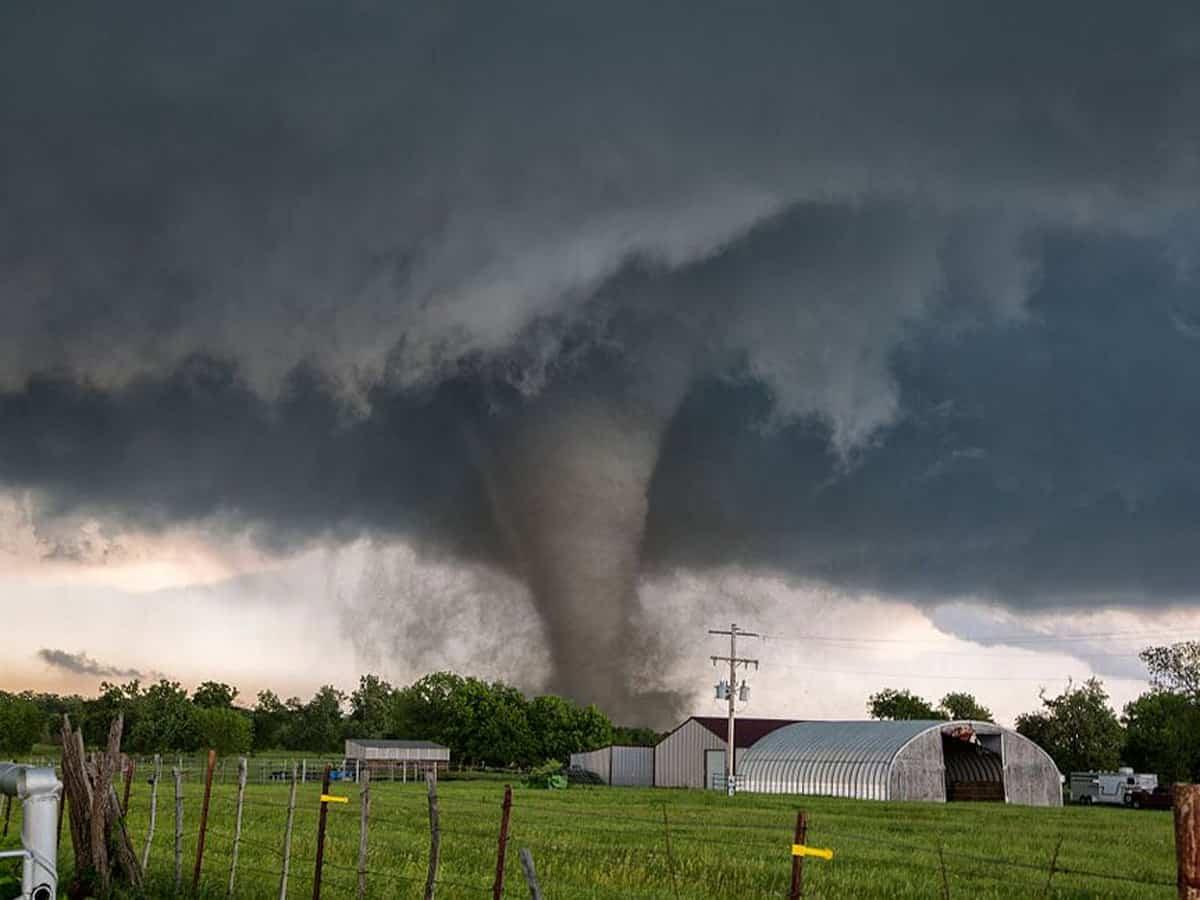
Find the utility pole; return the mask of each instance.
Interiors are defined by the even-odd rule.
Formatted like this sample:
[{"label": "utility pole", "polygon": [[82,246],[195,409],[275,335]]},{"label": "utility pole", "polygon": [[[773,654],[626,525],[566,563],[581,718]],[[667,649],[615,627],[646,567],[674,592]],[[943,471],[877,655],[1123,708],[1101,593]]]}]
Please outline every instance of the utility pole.
[{"label": "utility pole", "polygon": [[736,790],[735,736],[735,704],[739,687],[747,687],[744,683],[739,686],[736,679],[736,667],[741,665],[747,668],[752,664],[758,670],[759,660],[737,657],[736,642],[738,636],[759,638],[758,634],[742,630],[735,624],[731,624],[729,630],[709,630],[709,634],[715,635],[730,636],[730,656],[710,656],[714,666],[719,662],[729,662],[729,679],[726,691],[728,702],[728,737],[725,767],[727,794],[733,796]]}]

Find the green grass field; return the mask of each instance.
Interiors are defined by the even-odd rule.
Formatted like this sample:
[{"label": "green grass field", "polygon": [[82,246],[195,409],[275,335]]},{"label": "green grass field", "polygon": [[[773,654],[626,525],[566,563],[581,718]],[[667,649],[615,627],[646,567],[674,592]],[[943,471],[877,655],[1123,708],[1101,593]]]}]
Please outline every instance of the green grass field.
[{"label": "green grass field", "polygon": [[[808,860],[805,869],[805,896],[838,898],[942,896],[941,847],[950,897],[1172,897],[1175,863],[1170,813],[1098,808],[1031,809],[991,804],[894,804],[809,797],[740,796],[731,801],[712,792],[572,786],[564,792],[514,787],[506,896],[527,897],[516,849],[531,849],[546,898],[623,897],[786,897],[790,875],[790,849],[796,809],[808,812],[810,845],[834,849],[834,861]],[[493,879],[503,785],[493,782],[444,781],[439,787],[443,839],[438,897],[488,897]],[[428,822],[424,785],[377,782],[372,787],[368,893],[376,898],[420,897],[427,868]],[[236,897],[277,897],[288,785],[248,786]],[[351,801],[329,807],[323,897],[353,897],[359,826],[358,787],[347,783],[333,789]],[[225,897],[229,870],[236,788],[215,784],[200,896]],[[311,897],[319,785],[299,786],[289,896]],[[158,820],[149,869],[148,896],[173,896],[173,785],[165,776],[160,786]],[[184,883],[190,884],[203,786],[193,781],[185,784]],[[130,802],[129,826],[140,853],[148,822],[149,785],[139,777]],[[65,827],[60,870],[65,879],[71,869],[69,836]],[[1058,871],[1044,894],[1051,858],[1059,839]],[[1101,878],[1077,872],[1091,872],[1133,880]]]}]

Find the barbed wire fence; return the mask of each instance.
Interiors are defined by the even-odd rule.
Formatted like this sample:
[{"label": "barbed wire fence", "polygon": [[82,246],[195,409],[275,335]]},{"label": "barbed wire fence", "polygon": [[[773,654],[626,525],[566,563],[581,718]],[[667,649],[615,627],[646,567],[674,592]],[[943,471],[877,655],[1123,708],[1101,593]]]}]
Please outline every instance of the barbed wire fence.
[{"label": "barbed wire fence", "polygon": [[[542,896],[536,863],[581,856],[580,842],[546,835],[546,831],[585,837],[588,858],[625,864],[637,859],[647,870],[671,875],[666,887],[585,883],[560,876],[551,865],[551,889],[614,897],[694,896],[702,886],[685,880],[681,891],[675,853],[692,849],[740,847],[769,858],[778,854],[780,888],[763,896],[803,897],[805,853],[812,843],[835,847],[839,865],[895,866],[897,853],[905,854],[905,866],[927,877],[931,895],[950,896],[952,883],[992,881],[1028,896],[1049,896],[1053,887],[1077,888],[1083,880],[1142,888],[1165,896],[1178,885],[1175,879],[1061,863],[1062,835],[1040,860],[968,852],[937,843],[922,843],[890,835],[864,834],[835,822],[812,821],[799,811],[795,834],[784,822],[724,821],[705,808],[703,817],[669,819],[666,805],[607,805],[602,802],[566,807],[529,790],[515,803],[509,786],[497,784],[497,798],[454,796],[457,814],[443,822],[436,769],[420,773],[426,788],[425,804],[400,810],[371,808],[371,788],[381,773],[364,768],[355,778],[333,783],[334,759],[320,762],[321,793],[318,803],[298,802],[297,787],[315,779],[312,761],[234,759],[208,767],[175,758],[169,772],[158,757],[130,762],[124,773],[122,809],[128,814],[131,785],[139,771],[149,786],[146,830],[141,855],[147,867],[156,862],[159,874],[183,892],[190,873],[195,893],[203,876],[206,895],[238,896],[239,877],[254,876],[256,897],[263,883],[274,883],[280,899],[311,891],[313,897],[413,896],[433,899],[440,889],[451,896]],[[444,838],[495,845],[495,871],[480,871],[477,880],[443,872]],[[326,853],[326,817],[332,804],[358,814],[358,842],[354,861]],[[247,794],[247,784],[282,782],[287,788],[287,800]],[[283,822],[277,842],[242,827],[257,818]],[[388,844],[388,865],[369,855],[373,836],[407,837],[408,841]],[[509,847],[516,847],[524,884],[507,882]],[[185,809],[194,812],[204,792],[212,794],[198,821],[185,822]],[[184,833],[194,835],[195,859],[184,859]],[[648,828],[661,830],[659,842],[645,841]],[[332,792],[353,786],[358,798]],[[415,772],[407,770],[401,779],[412,783]],[[428,822],[421,845],[420,819]],[[214,782],[229,789],[210,793]],[[346,834],[342,826],[337,840],[342,847]],[[426,875],[413,874],[424,865]]]}]

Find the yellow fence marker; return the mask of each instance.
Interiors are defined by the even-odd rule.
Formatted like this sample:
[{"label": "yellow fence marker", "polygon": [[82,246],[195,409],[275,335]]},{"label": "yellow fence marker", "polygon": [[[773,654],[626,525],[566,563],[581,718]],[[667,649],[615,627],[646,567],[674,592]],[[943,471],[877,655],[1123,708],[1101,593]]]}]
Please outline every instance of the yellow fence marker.
[{"label": "yellow fence marker", "polygon": [[810,847],[802,844],[792,844],[792,856],[803,856],[819,858],[828,861],[833,859],[833,853],[832,849]]},{"label": "yellow fence marker", "polygon": [[335,795],[320,794],[320,802],[327,803],[348,803],[349,801],[347,797],[333,796]]}]

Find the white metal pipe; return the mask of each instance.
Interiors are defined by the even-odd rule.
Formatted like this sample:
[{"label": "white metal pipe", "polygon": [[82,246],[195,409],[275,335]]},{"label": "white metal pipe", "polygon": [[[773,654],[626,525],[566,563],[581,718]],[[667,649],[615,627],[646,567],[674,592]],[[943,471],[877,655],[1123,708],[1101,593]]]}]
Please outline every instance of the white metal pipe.
[{"label": "white metal pipe", "polygon": [[21,900],[53,900],[57,895],[57,874],[58,812],[62,787],[53,768],[0,763],[0,792],[22,800],[22,832],[23,859]]}]

